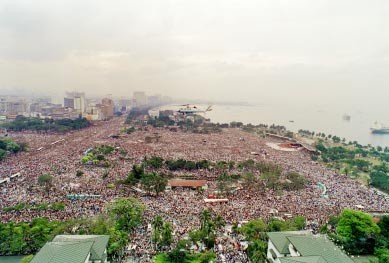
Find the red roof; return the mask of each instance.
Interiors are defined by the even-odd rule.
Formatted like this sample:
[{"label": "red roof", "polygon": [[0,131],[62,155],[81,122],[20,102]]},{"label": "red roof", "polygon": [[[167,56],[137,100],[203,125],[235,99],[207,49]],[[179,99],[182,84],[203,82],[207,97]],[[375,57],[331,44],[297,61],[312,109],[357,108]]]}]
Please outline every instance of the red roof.
[{"label": "red roof", "polygon": [[171,179],[173,180],[169,180],[168,184],[172,187],[200,187],[204,186],[207,182],[206,180],[191,180],[175,179]]}]

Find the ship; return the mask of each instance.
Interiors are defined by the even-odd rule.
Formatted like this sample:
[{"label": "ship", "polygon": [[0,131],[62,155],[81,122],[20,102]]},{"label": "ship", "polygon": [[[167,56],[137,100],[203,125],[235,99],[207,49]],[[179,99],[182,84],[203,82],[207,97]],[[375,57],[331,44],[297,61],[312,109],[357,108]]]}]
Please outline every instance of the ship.
[{"label": "ship", "polygon": [[351,116],[347,114],[344,114],[342,117],[343,120],[346,121],[350,121],[351,120]]},{"label": "ship", "polygon": [[389,126],[385,126],[381,124],[380,124],[377,122],[375,122],[371,128],[371,132],[375,134],[389,134]]}]

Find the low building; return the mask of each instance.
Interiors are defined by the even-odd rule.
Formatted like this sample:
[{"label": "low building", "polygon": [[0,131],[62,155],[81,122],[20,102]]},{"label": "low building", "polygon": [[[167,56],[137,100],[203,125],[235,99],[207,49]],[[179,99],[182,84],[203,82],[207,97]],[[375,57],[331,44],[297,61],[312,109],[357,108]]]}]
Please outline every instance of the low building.
[{"label": "low building", "polygon": [[109,235],[58,235],[50,242],[46,243],[34,257],[30,263],[70,263],[68,262],[77,263],[107,263],[107,252],[106,248],[109,240]]},{"label": "low building", "polygon": [[291,231],[287,232],[273,232],[267,233],[269,238],[268,245],[267,257],[270,262],[279,263],[302,263],[300,262],[309,263],[353,263],[353,261],[338,247],[326,236],[320,235],[314,235],[308,231]]}]

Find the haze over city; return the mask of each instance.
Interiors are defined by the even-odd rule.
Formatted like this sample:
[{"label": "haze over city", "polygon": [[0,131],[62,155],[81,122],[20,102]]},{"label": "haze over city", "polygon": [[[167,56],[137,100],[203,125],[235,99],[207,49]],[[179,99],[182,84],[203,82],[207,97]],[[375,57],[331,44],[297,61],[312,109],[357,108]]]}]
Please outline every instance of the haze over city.
[{"label": "haze over city", "polygon": [[143,1],[26,1],[2,0],[0,4],[0,94],[17,93],[63,94],[67,91],[76,90],[103,95],[108,94],[127,95],[136,90],[143,90],[150,94],[159,93],[179,98],[184,97],[217,100],[237,100],[255,103],[267,100],[289,100],[292,95],[295,101],[325,101],[339,105],[346,100],[352,104],[365,102],[383,103],[389,95],[387,74],[389,66],[389,36],[386,29],[389,22],[389,2],[376,0],[314,1],[307,0],[295,1]]}]

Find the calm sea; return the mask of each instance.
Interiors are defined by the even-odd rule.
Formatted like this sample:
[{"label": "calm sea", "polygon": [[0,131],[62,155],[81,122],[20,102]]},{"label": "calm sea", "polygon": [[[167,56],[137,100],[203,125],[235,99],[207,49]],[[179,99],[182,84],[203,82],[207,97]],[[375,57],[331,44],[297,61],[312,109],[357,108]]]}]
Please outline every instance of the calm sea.
[{"label": "calm sea", "polygon": [[[232,121],[240,121],[244,123],[260,124],[261,123],[270,125],[273,124],[283,125],[289,130],[296,132],[300,129],[303,129],[327,134],[336,135],[349,141],[357,141],[364,145],[370,144],[376,146],[389,146],[389,134],[372,134],[370,128],[376,120],[385,125],[389,125],[389,108],[383,109],[382,104],[375,107],[364,108],[363,105],[354,108],[343,106],[321,105],[310,105],[302,103],[297,103],[281,104],[268,102],[250,106],[226,105],[212,105],[212,111],[206,113],[205,117],[210,118],[212,122],[228,123]],[[166,108],[178,110],[179,106],[172,105],[163,107]],[[343,115],[350,115],[349,122],[343,119]],[[208,105],[196,105],[201,109],[205,109]]]}]

